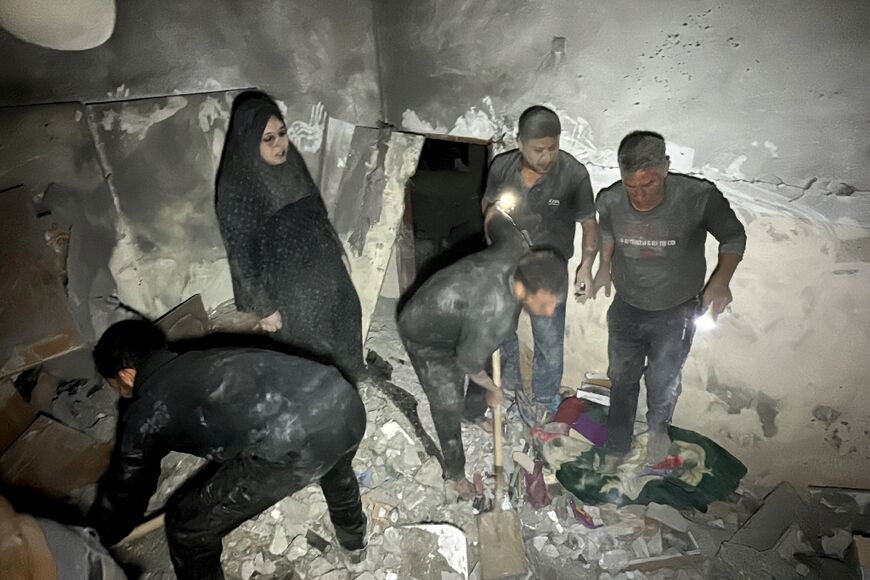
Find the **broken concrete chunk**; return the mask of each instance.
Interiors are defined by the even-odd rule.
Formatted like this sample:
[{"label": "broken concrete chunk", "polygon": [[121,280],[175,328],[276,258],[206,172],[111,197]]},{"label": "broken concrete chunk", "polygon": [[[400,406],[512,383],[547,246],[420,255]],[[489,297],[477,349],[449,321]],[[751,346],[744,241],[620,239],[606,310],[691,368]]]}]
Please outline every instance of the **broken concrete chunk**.
[{"label": "broken concrete chunk", "polygon": [[330,545],[328,541],[314,531],[310,529],[306,533],[306,540],[309,545],[313,548],[321,552],[325,552]]},{"label": "broken concrete chunk", "polygon": [[817,520],[811,508],[804,502],[791,485],[783,482],[765,497],[763,505],[753,514],[742,528],[735,533],[730,542],[753,548],[755,550],[762,552],[772,549],[793,523],[797,523],[804,536],[816,552],[821,551]]},{"label": "broken concrete chunk", "polygon": [[249,580],[253,575],[255,571],[254,564],[253,560],[244,560],[240,568],[240,574],[243,580]]},{"label": "broken concrete chunk", "polygon": [[289,560],[293,561],[303,557],[309,551],[309,546],[305,536],[300,534],[300,535],[295,536],[289,544],[289,548],[285,551],[285,557]]},{"label": "broken concrete chunk", "polygon": [[283,555],[289,545],[284,529],[280,525],[276,525],[273,537],[268,549],[271,554],[278,556]]},{"label": "broken concrete chunk", "polygon": [[675,530],[682,532],[686,532],[689,528],[690,522],[683,517],[678,510],[670,506],[651,502],[647,507],[646,517],[656,520]]},{"label": "broken concrete chunk", "polygon": [[821,538],[822,547],[826,555],[843,560],[848,549],[853,541],[851,532],[841,529],[837,529],[833,535],[829,536],[825,536]]},{"label": "broken concrete chunk", "polygon": [[[415,473],[414,479],[423,485],[440,490],[444,484],[441,465],[437,459],[433,457],[429,457]],[[414,449],[410,447],[408,449]]]},{"label": "broken concrete chunk", "polygon": [[598,561],[601,568],[610,572],[617,572],[624,569],[628,564],[630,555],[626,550],[620,549],[615,549],[603,553]]},{"label": "broken concrete chunk", "polygon": [[254,559],[253,564],[255,571],[261,574],[268,575],[274,574],[276,570],[276,566],[274,562],[265,558],[262,553],[258,552]]},{"label": "broken concrete chunk", "polygon": [[515,451],[512,455],[513,459],[517,464],[531,474],[534,470],[535,464],[534,460],[525,453],[519,451]]}]

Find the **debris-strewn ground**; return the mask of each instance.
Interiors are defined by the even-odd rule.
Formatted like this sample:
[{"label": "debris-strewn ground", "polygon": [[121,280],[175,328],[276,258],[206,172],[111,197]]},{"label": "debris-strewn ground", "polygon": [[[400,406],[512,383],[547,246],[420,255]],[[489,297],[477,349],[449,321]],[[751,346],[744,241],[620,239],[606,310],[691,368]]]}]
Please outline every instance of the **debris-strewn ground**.
[{"label": "debris-strewn ground", "polygon": [[[224,566],[229,579],[274,578],[379,580],[479,578],[476,511],[481,502],[464,501],[444,485],[438,460],[428,455],[408,420],[371,379],[360,386],[360,392],[368,411],[368,428],[353,465],[362,484],[363,500],[371,528],[365,560],[354,564],[337,545],[321,491],[315,484],[285,499],[225,538]],[[536,510],[517,497],[512,506],[519,510],[530,568],[527,578],[550,579],[672,578],[695,579],[714,577],[711,560],[721,544],[738,529],[738,505],[718,501],[707,514],[657,513],[658,520],[647,516],[646,506],[606,507],[588,510],[595,516],[596,529],[587,528],[575,515],[568,495],[559,495],[559,485],[549,476],[551,504]],[[435,438],[426,398],[400,344],[393,320],[394,301],[381,300],[366,344],[392,366],[392,382],[419,400],[419,415],[424,428]],[[173,578],[161,533],[155,533],[118,552],[125,561],[139,563],[146,579]],[[477,426],[463,425],[463,438],[468,459],[467,474],[478,479],[488,491],[492,485],[492,436]],[[200,464],[193,458],[174,453],[164,461],[164,475],[151,507],[161,505],[170,492]],[[514,411],[507,412],[506,459],[515,451],[528,451],[528,432]],[[464,536],[467,555],[456,549]],[[518,467],[508,460],[508,477]]]}]

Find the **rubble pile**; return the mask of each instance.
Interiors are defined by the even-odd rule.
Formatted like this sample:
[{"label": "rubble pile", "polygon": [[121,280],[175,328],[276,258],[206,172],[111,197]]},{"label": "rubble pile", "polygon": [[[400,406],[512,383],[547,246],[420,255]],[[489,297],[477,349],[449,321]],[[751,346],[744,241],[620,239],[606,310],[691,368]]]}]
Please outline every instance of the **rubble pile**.
[{"label": "rubble pile", "polygon": [[[746,487],[706,506],[706,511],[678,509],[664,503],[586,505],[558,482],[556,466],[592,448],[583,438],[564,437],[562,445],[540,445],[540,441],[564,435],[543,422],[547,410],[506,400],[504,450],[506,483],[511,504],[503,507],[519,511],[530,579],[687,580],[714,578],[851,578],[858,541],[852,535],[870,520],[870,494],[836,492],[826,488],[812,490],[809,503],[787,485],[781,485],[763,500]],[[421,430],[435,438],[428,403],[402,348],[393,323],[393,304],[380,304],[366,346],[380,355],[372,359],[376,371],[359,385],[368,414],[367,430],[354,462],[369,526],[369,544],[361,554],[351,554],[338,547],[320,487],[312,484],[239,527],[225,538],[223,560],[227,578],[234,580],[270,579],[375,580],[421,579],[456,580],[480,578],[476,514],[493,507],[493,436],[477,425],[463,425],[463,441],[467,455],[466,475],[474,482],[478,495],[473,501],[463,500],[443,481],[439,455],[421,437]],[[153,533],[116,551],[116,557],[140,570],[145,580],[167,580],[174,577],[163,533]],[[149,506],[149,513],[160,509],[174,490],[201,467],[205,461],[175,452],[164,458],[159,486]],[[81,384],[62,391],[58,398],[72,411],[97,392]],[[395,387],[416,400],[416,409],[395,402]],[[87,405],[87,412],[71,414],[87,424],[100,416]]]}]

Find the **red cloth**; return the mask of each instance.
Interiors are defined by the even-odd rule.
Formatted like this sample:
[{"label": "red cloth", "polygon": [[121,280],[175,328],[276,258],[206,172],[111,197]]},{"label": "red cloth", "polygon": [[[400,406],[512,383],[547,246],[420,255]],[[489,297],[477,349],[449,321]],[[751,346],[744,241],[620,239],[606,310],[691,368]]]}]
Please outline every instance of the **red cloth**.
[{"label": "red cloth", "polygon": [[566,399],[561,403],[551,421],[569,424],[574,423],[580,415],[588,411],[587,405],[580,399],[576,397],[571,397]]}]

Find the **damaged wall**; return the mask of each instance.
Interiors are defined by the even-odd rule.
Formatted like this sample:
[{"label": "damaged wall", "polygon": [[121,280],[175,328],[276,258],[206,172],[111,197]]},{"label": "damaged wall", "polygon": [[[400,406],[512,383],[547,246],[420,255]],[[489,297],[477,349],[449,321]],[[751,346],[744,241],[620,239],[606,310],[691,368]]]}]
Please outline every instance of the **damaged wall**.
[{"label": "damaged wall", "polygon": [[[541,101],[555,108],[563,121],[562,146],[588,165],[596,192],[616,180],[615,149],[622,135],[635,128],[657,129],[667,136],[673,169],[713,178],[733,203],[750,235],[747,255],[735,278],[733,311],[713,334],[699,337],[686,368],[683,394],[675,422],[711,435],[746,461],[755,479],[865,486],[870,460],[870,425],[863,410],[868,407],[870,299],[870,144],[865,79],[870,77],[870,41],[863,28],[870,14],[867,2],[844,0],[825,4],[781,2],[659,2],[646,11],[626,0],[613,3],[430,0],[409,4],[387,0],[375,4],[387,120],[403,128],[498,140],[497,149],[513,147],[517,116],[527,106]],[[578,384],[584,370],[606,370],[606,311],[609,299],[569,307],[565,384]]]},{"label": "damaged wall", "polygon": [[[0,82],[11,88],[0,97],[0,105],[80,100],[86,102],[86,116],[118,214],[106,221],[115,224],[117,244],[111,255],[111,268],[121,301],[146,315],[158,316],[195,293],[202,293],[207,309],[233,297],[224,251],[213,211],[214,182],[234,92],[224,90],[256,86],[272,94],[286,115],[289,136],[302,154],[316,181],[320,182],[328,126],[374,124],[380,117],[380,100],[371,7],[367,2],[348,6],[335,0],[315,4],[269,1],[247,9],[234,2],[163,2],[125,4],[118,8],[116,28],[110,40],[96,49],[79,52],[60,52],[25,43],[0,28],[0,50],[11,57],[0,66]],[[25,148],[31,136],[19,135]],[[33,133],[34,145],[41,136]]]},{"label": "damaged wall", "polygon": [[259,87],[281,99],[313,105],[321,101],[331,115],[348,121],[373,123],[379,118],[380,108],[371,8],[368,2],[349,3],[331,0],[314,3],[269,0],[253,4],[230,1],[193,0],[184,2],[161,0],[118,4],[114,32],[107,42],[95,49],[78,52],[60,52],[25,43],[0,28],[0,50],[6,57],[0,68],[0,84],[6,88],[0,96],[0,105],[74,101],[101,101],[252,87]]},{"label": "damaged wall", "polygon": [[865,97],[865,80],[870,74],[870,40],[865,32],[870,6],[861,0],[839,0],[829,3],[757,2],[656,2],[646,11],[630,0],[605,3],[553,0],[531,3],[518,0],[478,2],[467,0],[426,0],[409,5],[397,0],[376,2],[383,84],[388,121],[412,129],[430,128],[451,134],[487,138],[507,132],[512,138],[515,118],[529,103],[549,102],[559,109],[565,124],[564,146],[582,155],[591,140],[598,148],[614,148],[625,133],[639,127],[661,129],[671,141],[693,149],[696,167],[710,166],[734,177],[802,185],[814,177],[836,178],[864,191],[870,190],[867,127],[870,103]]}]

